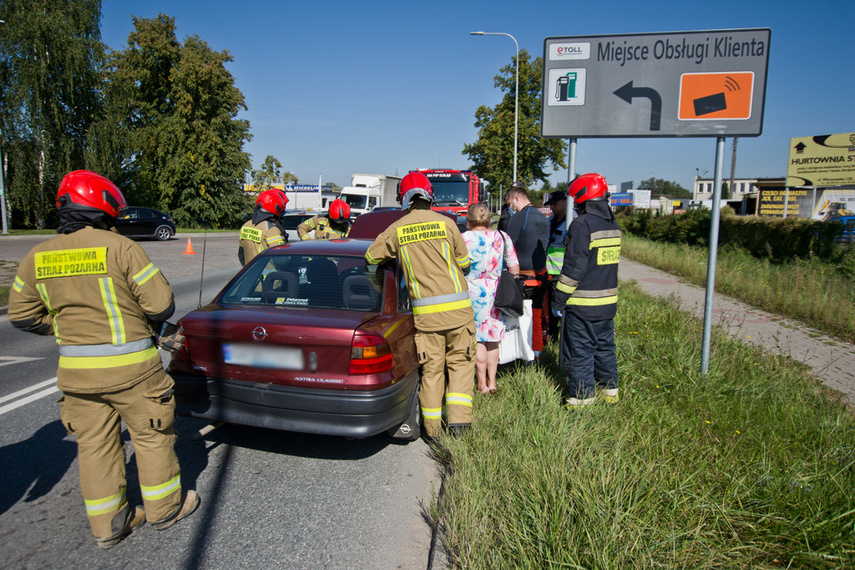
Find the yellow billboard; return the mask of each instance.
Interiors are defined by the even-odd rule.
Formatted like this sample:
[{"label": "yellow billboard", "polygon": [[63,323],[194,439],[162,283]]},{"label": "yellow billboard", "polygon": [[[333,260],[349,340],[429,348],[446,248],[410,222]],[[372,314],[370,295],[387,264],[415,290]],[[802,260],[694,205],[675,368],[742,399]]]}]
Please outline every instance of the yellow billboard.
[{"label": "yellow billboard", "polygon": [[786,186],[790,187],[803,186],[838,186],[855,184],[855,132],[807,137],[791,138],[789,158]]}]

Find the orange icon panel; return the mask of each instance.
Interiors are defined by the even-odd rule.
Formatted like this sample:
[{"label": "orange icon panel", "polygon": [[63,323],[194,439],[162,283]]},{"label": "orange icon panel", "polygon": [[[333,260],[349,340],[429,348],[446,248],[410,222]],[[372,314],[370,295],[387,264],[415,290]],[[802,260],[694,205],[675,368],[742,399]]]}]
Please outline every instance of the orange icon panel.
[{"label": "orange icon panel", "polygon": [[724,119],[737,120],[750,118],[753,96],[754,72],[716,72],[714,73],[689,73],[681,75],[680,90],[680,102],[678,116],[680,120],[719,120]]}]

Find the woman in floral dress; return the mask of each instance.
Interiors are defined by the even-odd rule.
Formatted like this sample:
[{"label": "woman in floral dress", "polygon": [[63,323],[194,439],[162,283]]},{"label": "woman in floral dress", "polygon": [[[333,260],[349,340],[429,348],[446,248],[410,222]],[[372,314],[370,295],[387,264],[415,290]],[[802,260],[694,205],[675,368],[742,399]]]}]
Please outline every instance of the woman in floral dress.
[{"label": "woman in floral dress", "polygon": [[511,273],[518,274],[519,264],[511,239],[505,233],[490,229],[491,217],[489,209],[483,204],[475,204],[469,207],[467,214],[467,226],[469,230],[462,234],[468,249],[471,266],[467,279],[469,286],[469,294],[475,314],[477,349],[476,362],[476,376],[480,393],[487,394],[496,392],[496,373],[499,355],[499,343],[504,336],[505,329],[502,313],[493,307],[499,278],[503,267],[503,248],[505,252],[504,262]]}]

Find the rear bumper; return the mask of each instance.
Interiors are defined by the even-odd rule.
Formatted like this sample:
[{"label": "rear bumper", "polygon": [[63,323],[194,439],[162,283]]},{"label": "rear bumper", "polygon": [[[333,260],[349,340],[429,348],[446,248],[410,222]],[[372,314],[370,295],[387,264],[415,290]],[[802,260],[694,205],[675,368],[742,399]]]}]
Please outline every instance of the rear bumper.
[{"label": "rear bumper", "polygon": [[175,381],[175,393],[178,413],[186,416],[294,432],[362,438],[369,437],[399,426],[407,419],[409,406],[418,393],[419,374],[415,371],[397,384],[378,390],[339,390],[302,388],[224,379],[208,378],[171,373]]}]

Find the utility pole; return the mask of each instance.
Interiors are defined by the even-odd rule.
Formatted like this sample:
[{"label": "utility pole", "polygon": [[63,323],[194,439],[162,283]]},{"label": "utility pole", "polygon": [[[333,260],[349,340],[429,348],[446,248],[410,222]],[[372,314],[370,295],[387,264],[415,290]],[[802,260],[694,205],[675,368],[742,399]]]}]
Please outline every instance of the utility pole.
[{"label": "utility pole", "polygon": [[733,140],[732,158],[730,178],[728,192],[728,198],[734,198],[734,189],[735,169],[737,153],[737,147],[738,137],[734,137]]}]

